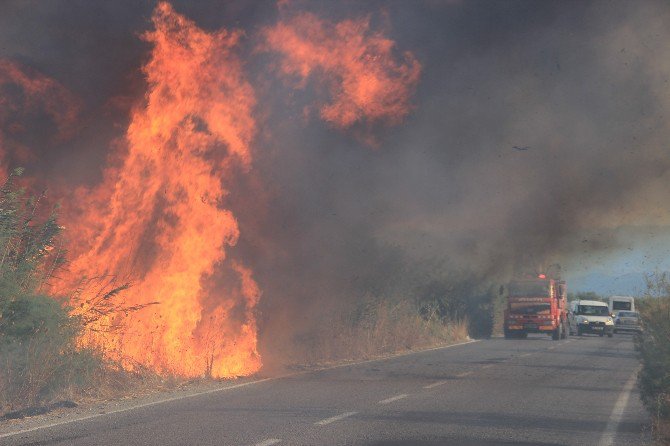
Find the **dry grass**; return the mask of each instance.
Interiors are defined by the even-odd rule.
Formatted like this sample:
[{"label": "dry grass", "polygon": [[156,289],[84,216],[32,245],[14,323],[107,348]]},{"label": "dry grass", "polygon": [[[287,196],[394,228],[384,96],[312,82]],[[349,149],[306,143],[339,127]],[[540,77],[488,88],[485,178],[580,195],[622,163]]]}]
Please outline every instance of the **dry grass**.
[{"label": "dry grass", "polygon": [[670,445],[670,420],[664,419],[656,419],[654,423],[654,438],[655,444],[659,445],[666,446]]},{"label": "dry grass", "polygon": [[298,341],[303,352],[301,361],[310,365],[320,364],[342,360],[362,359],[409,350],[425,348],[457,342],[468,338],[467,321],[463,320],[454,322],[436,319],[427,319],[421,316],[413,304],[403,301],[396,302],[378,301],[365,305],[351,313],[347,313],[331,318],[329,322],[301,336]]}]

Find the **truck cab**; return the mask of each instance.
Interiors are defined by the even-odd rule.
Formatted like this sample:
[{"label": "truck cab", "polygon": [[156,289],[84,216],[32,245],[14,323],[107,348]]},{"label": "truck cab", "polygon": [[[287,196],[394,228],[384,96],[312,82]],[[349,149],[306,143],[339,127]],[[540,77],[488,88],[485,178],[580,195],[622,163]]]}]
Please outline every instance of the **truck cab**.
[{"label": "truck cab", "polygon": [[508,289],[507,305],[504,315],[504,334],[506,339],[527,337],[528,333],[543,333],[551,336],[555,340],[566,338],[568,334],[567,319],[567,293],[564,281],[547,278],[543,274],[537,277],[509,282]]}]

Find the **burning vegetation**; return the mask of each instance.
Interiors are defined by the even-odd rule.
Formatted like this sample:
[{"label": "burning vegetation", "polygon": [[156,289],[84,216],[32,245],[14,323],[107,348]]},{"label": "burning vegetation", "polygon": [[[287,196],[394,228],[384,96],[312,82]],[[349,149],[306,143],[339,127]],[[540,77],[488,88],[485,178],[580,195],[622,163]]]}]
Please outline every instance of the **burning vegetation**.
[{"label": "burning vegetation", "polygon": [[398,58],[394,41],[386,37],[381,33],[371,30],[369,17],[335,22],[324,20],[311,13],[292,14],[274,26],[264,30],[267,48],[280,53],[283,57],[279,63],[280,72],[298,87],[303,89],[312,78],[318,89],[324,89],[317,96],[323,98],[318,105],[320,117],[336,128],[345,129],[358,125],[388,124],[393,125],[401,123],[411,109],[410,100],[420,76],[420,64],[411,52],[404,52]]},{"label": "burning vegetation", "polygon": [[[82,329],[75,329],[79,349],[94,351],[130,370],[148,369],[163,375],[224,378],[253,374],[262,366],[258,350],[256,311],[262,293],[250,265],[230,254],[243,231],[235,215],[234,202],[229,198],[243,177],[254,177],[257,99],[240,54],[241,31],[223,29],[206,32],[163,1],[156,6],[152,18],[153,29],[141,35],[151,50],[143,69],[147,88],[146,96],[132,110],[125,135],[113,143],[99,185],[77,187],[71,196],[55,198],[62,201],[61,219],[66,222],[66,230],[53,265],[39,265],[46,274],[39,286],[58,296],[67,296],[66,307]],[[265,48],[281,53],[280,74],[296,78],[301,89],[313,76],[318,97],[331,97],[317,102],[322,119],[343,130],[359,124],[398,124],[410,113],[410,99],[419,77],[420,65],[409,51],[398,57],[393,41],[370,29],[369,18],[330,22],[310,13],[299,13],[262,31]],[[0,149],[13,161],[28,148],[13,143],[12,136],[24,130],[17,119],[38,109],[56,127],[56,139],[67,139],[74,130],[80,108],[74,96],[52,79],[36,74],[29,75],[13,62],[2,60],[0,64],[0,105]],[[430,342],[430,335],[423,335],[421,342]]]},{"label": "burning vegetation", "polygon": [[[94,351],[128,370],[147,370],[164,375],[224,378],[255,374],[262,366],[362,356],[491,333],[497,287],[516,272],[569,259],[576,254],[599,256],[634,247],[626,233],[667,233],[670,166],[665,148],[670,131],[662,117],[670,113],[667,89],[669,42],[664,6],[627,4],[619,15],[586,5],[481,5],[476,2],[390,2],[379,12],[365,2],[203,2],[160,3],[108,4],[101,15],[95,3],[45,12],[33,27],[15,28],[32,13],[28,4],[13,3],[16,19],[0,13],[0,176],[21,165],[28,169],[20,182],[28,195],[49,191],[41,202],[47,210],[60,201],[59,224],[65,228],[53,248],[65,263],[36,265],[45,280],[23,290],[32,296],[47,293],[78,326],[61,351]],[[16,301],[18,295],[6,294],[4,303]],[[514,25],[497,19],[514,16]],[[53,32],[70,25],[72,33]]]},{"label": "burning vegetation", "polygon": [[[130,367],[136,363],[159,372],[184,376],[232,377],[251,374],[261,366],[256,344],[256,324],[253,312],[261,294],[249,268],[226,257],[227,248],[236,244],[240,229],[233,213],[226,205],[225,199],[232,170],[248,171],[252,162],[251,145],[256,126],[252,113],[255,102],[254,91],[244,77],[242,62],[235,53],[240,33],[224,31],[208,33],[174,11],[168,3],[160,3],[153,15],[154,29],[143,36],[154,47],[144,70],[149,88],[146,102],[133,111],[126,137],[126,149],[114,156],[119,160],[104,172],[105,181],[93,190],[79,190],[77,202],[69,204],[72,233],[91,234],[90,238],[74,241],[64,286],[70,287],[82,279],[113,276],[133,283],[122,295],[128,305],[158,304],[131,314],[110,314],[99,320],[84,336],[84,343],[101,349],[108,357],[119,360]],[[211,282],[225,273],[229,281],[223,287]],[[84,289],[84,306],[89,302]]]}]

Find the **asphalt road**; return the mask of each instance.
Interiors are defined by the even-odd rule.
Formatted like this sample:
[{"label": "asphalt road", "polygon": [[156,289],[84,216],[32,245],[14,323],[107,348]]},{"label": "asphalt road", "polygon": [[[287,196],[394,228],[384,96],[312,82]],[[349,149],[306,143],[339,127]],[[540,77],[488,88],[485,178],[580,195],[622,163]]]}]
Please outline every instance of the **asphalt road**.
[{"label": "asphalt road", "polygon": [[616,335],[613,339],[588,336],[558,342],[540,336],[522,340],[493,339],[385,359],[250,383],[234,388],[113,413],[95,415],[87,419],[0,437],[2,445],[336,445],[489,445],[506,444],[529,445],[638,445],[647,443],[645,431],[647,419],[636,391],[634,378],[638,366],[630,336]]}]

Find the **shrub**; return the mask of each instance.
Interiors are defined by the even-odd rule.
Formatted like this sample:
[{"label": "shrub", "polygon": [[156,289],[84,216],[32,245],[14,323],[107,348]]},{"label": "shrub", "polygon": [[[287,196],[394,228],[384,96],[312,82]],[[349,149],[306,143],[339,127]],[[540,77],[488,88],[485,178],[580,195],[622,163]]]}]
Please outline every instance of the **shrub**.
[{"label": "shrub", "polygon": [[670,285],[667,274],[657,274],[649,276],[646,297],[637,301],[637,308],[641,315],[644,332],[636,338],[636,346],[642,362],[642,366],[638,379],[639,386],[642,400],[654,418],[657,435],[661,426],[667,426],[670,422]]},{"label": "shrub", "polygon": [[57,247],[60,229],[54,212],[41,219],[41,198],[26,198],[24,191],[15,184],[22,170],[15,170],[0,190],[0,369],[0,409],[16,409],[54,398],[60,392],[72,386],[83,385],[88,375],[99,364],[90,351],[77,349],[76,342],[81,326],[79,318],[70,316],[66,307],[58,301],[39,292],[41,286],[62,262],[62,252]]}]

